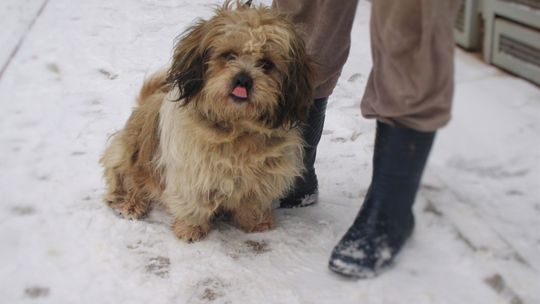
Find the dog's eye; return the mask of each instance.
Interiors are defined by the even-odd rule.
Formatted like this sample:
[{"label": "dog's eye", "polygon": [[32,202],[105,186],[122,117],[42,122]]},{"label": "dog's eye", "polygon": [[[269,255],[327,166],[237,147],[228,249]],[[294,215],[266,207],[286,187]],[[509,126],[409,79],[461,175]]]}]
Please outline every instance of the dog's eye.
[{"label": "dog's eye", "polygon": [[274,67],[274,64],[271,60],[267,59],[262,59],[257,61],[256,66],[261,68],[266,71],[268,71]]},{"label": "dog's eye", "polygon": [[228,52],[224,52],[226,53],[221,54],[221,57],[227,61],[230,61],[236,59],[237,55],[234,52],[230,51]]}]

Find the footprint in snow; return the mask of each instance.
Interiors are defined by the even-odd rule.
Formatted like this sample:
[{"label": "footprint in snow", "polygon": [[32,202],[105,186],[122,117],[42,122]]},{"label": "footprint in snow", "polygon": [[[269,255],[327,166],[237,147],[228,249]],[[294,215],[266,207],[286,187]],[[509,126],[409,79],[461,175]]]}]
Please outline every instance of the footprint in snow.
[{"label": "footprint in snow", "polygon": [[240,258],[252,258],[263,254],[267,252],[271,251],[269,244],[266,240],[246,240],[241,243],[235,243],[227,242],[223,241],[223,245],[226,246],[226,251],[228,251],[227,255],[236,260]]},{"label": "footprint in snow", "polygon": [[38,298],[46,297],[49,295],[50,291],[51,290],[47,287],[39,286],[33,286],[25,288],[24,293],[25,296],[33,299]]},{"label": "footprint in snow", "polygon": [[350,82],[354,82],[362,78],[362,74],[358,73],[354,73],[356,74],[351,75],[347,81]]},{"label": "footprint in snow", "polygon": [[213,302],[226,295],[225,291],[229,285],[222,280],[218,278],[206,278],[196,283],[195,288],[194,297],[196,297],[203,303],[209,303]]},{"label": "footprint in snow", "polygon": [[153,257],[149,259],[145,267],[145,272],[150,273],[162,278],[165,278],[169,276],[170,260],[168,257],[156,256],[158,257]]},{"label": "footprint in snow", "polygon": [[118,76],[118,74],[113,73],[105,69],[101,68],[97,70],[99,71],[98,72],[107,78],[107,79],[112,80],[116,79]]},{"label": "footprint in snow", "polygon": [[34,214],[35,212],[35,211],[34,207],[30,206],[16,206],[11,208],[11,212],[16,215],[20,216],[24,216]]}]

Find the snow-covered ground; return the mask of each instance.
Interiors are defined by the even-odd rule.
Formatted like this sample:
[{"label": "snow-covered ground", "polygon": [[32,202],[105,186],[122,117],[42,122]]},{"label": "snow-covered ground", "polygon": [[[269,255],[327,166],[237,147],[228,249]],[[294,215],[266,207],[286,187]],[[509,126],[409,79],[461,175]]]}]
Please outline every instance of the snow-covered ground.
[{"label": "snow-covered ground", "polygon": [[392,268],[377,279],[352,281],[338,277],[327,269],[327,257],[358,211],[369,182],[375,122],[360,118],[359,102],[371,64],[368,34],[369,3],[361,0],[353,32],[353,49],[339,84],[331,98],[317,165],[320,179],[321,203],[301,210],[276,210],[277,228],[266,233],[246,234],[220,221],[205,240],[190,245],[175,239],[169,228],[170,216],[156,208],[145,221],[120,220],[101,201],[104,185],[97,162],[109,134],[121,128],[130,113],[136,92],[145,76],[168,62],[174,37],[196,18],[210,16],[213,1],[159,0],[104,0],[82,1],[60,0],[1,0],[0,11],[0,207],[0,303],[416,303],[540,303],[540,90],[535,86],[482,63],[477,56],[456,50],[456,87],[454,117],[450,125],[440,131],[416,205],[417,229]]}]

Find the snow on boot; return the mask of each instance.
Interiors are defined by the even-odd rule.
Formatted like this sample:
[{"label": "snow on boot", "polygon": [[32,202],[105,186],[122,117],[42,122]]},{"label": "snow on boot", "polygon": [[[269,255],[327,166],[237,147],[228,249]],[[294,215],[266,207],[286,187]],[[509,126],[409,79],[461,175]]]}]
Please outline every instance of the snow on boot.
[{"label": "snow on boot", "polygon": [[412,232],[414,225],[414,219],[412,208],[420,182],[421,177],[435,136],[435,132],[421,132],[410,129],[389,126],[377,121],[377,126],[373,164],[373,172],[371,184],[360,211],[352,225],[340,241],[334,248],[329,261],[329,268],[335,272],[347,276],[357,278],[366,278],[375,276],[392,261]]},{"label": "snow on boot", "polygon": [[318,199],[318,182],[314,166],[316,156],[317,146],[320,140],[324,124],[326,107],[328,98],[314,99],[314,103],[310,110],[307,123],[303,130],[303,138],[305,142],[304,153],[304,162],[305,170],[303,176],[296,179],[293,189],[284,198],[280,199],[280,208],[292,208],[308,206],[316,203]]}]

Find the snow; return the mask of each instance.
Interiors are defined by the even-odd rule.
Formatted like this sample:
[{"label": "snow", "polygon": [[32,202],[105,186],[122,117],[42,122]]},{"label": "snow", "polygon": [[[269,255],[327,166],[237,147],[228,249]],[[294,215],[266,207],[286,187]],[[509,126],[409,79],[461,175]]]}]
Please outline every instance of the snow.
[{"label": "snow", "polygon": [[320,203],[311,207],[275,211],[277,228],[266,233],[246,234],[221,221],[204,241],[188,244],[177,240],[170,231],[170,216],[156,207],[147,219],[138,222],[120,219],[100,201],[105,188],[97,162],[109,136],[124,125],[144,76],[168,63],[174,38],[197,18],[210,16],[214,1],[157,0],[81,1],[55,0],[3,0],[0,6],[0,68],[0,215],[0,298],[2,303],[419,303],[540,303],[540,90],[536,86],[484,64],[476,55],[456,50],[456,92],[452,123],[439,132],[415,207],[417,225],[413,235],[391,268],[377,278],[355,281],[335,276],[327,267],[329,254],[357,213],[369,183],[375,122],[360,117],[359,102],[371,64],[368,33],[369,2],[360,1],[353,31],[351,55],[328,106],[327,119],[318,154],[317,167],[320,184]]}]

